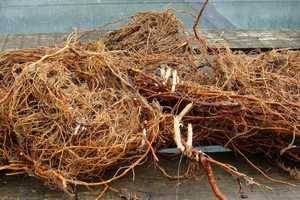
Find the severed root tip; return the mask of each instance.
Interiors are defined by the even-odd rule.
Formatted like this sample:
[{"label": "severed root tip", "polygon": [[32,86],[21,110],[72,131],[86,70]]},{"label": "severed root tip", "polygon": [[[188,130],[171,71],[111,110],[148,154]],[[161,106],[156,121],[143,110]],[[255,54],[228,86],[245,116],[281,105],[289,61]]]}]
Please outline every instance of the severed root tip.
[{"label": "severed root tip", "polygon": [[224,195],[220,190],[216,182],[214,174],[209,161],[208,160],[205,156],[201,156],[200,161],[207,175],[208,180],[212,190],[216,197],[220,200],[227,200],[227,199]]},{"label": "severed root tip", "polygon": [[[178,149],[180,150],[182,154],[186,155],[190,159],[200,163],[205,171],[210,185],[212,190],[216,197],[220,200],[228,200],[225,196],[220,190],[216,182],[211,165],[213,164],[218,166],[235,177],[245,180],[249,185],[253,185],[262,186],[262,185],[254,181],[253,178],[249,177],[246,175],[237,171],[237,169],[230,165],[219,162],[210,157],[206,154],[200,150],[193,148],[192,143],[193,133],[191,124],[188,124],[188,133],[187,142],[184,143],[181,137],[180,127],[182,118],[192,109],[192,103],[190,103],[182,110],[180,114],[174,117],[174,140],[176,144]],[[268,187],[264,186],[266,189],[272,189]]]}]

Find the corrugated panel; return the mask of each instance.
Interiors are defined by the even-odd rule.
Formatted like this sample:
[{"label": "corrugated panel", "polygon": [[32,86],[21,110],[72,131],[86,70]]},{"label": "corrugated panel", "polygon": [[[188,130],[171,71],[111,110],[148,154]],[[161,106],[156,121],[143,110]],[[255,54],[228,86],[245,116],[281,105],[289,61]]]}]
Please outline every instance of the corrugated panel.
[{"label": "corrugated panel", "polygon": [[[184,10],[188,12],[196,12],[201,6],[200,1],[190,0],[175,0],[171,1],[161,0],[146,1],[138,0],[88,0],[84,1],[78,0],[52,0],[2,0],[0,4],[0,33],[24,33],[47,32],[63,32],[70,31],[72,27],[79,27],[82,29],[88,29],[108,22],[114,19],[131,15],[138,11],[149,10],[160,10],[168,8],[173,8],[179,10]],[[216,11],[212,3],[207,8],[201,21],[201,25],[206,28],[227,27],[232,27],[231,23]],[[189,28],[191,26],[194,20],[186,14],[178,14]]]},{"label": "corrugated panel", "polygon": [[[78,27],[82,29],[88,29],[108,22],[114,19],[131,15],[137,11],[150,10],[159,10],[167,8],[173,8],[195,13],[200,7],[200,3],[204,0],[84,0],[0,0],[0,33],[30,33],[43,32],[47,33],[52,32],[68,32],[74,27]],[[300,0],[211,0],[201,20],[201,26],[204,28],[243,28],[247,29],[252,28],[300,28]],[[183,20],[187,27],[191,27],[193,21],[190,16],[178,13],[182,20]]]},{"label": "corrugated panel", "polygon": [[298,0],[240,0],[229,0],[227,1],[218,1],[215,4],[216,9],[224,16],[235,26],[241,28],[249,29],[258,28],[270,29],[291,28],[300,28],[300,1]]}]

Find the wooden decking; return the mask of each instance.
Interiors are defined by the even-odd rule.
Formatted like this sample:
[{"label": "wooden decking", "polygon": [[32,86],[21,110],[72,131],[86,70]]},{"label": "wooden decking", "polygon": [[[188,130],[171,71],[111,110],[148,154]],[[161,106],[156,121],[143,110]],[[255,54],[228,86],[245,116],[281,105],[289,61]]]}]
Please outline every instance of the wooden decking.
[{"label": "wooden decking", "polygon": [[[217,43],[225,43],[229,45],[232,49],[253,49],[260,48],[264,49],[277,48],[281,48],[300,49],[300,29],[267,30],[227,30],[229,29],[223,30],[222,29],[214,30],[204,29],[202,32],[210,42]],[[45,34],[39,33],[41,34],[28,34],[0,35],[0,50],[4,50],[22,48],[28,48],[38,46],[50,46],[63,41],[63,40],[67,34],[65,33],[51,33]],[[90,36],[89,39],[93,39],[100,35],[96,33]]]},{"label": "wooden decking", "polygon": [[[162,175],[159,171],[153,167],[153,163],[149,162],[137,168],[127,176],[114,182],[111,186],[121,191],[121,193],[116,193],[108,190],[103,199],[114,200],[134,200],[134,196],[138,196],[140,200],[213,200],[215,199],[207,182],[206,176],[199,169],[197,178],[184,179],[180,180],[171,180]],[[235,158],[233,154],[229,153],[219,153],[212,156],[221,161],[233,164],[241,171],[252,177],[257,181],[268,186],[272,187],[272,191],[261,188],[243,185],[241,195],[238,191],[238,186],[236,180],[230,175],[218,168],[214,169],[216,178],[220,188],[227,196],[231,200],[238,200],[242,199],[251,200],[295,200],[300,199],[300,186],[298,182],[290,178],[284,173],[278,169],[273,167],[258,158],[250,158],[256,165],[265,170],[267,174],[274,178],[287,181],[298,184],[296,187],[289,186],[272,182],[268,180],[247,164],[243,160]],[[0,176],[0,199],[14,200],[12,199],[45,199],[52,200],[69,198],[64,193],[54,190],[49,189],[40,181],[32,177],[18,175],[20,176]],[[180,173],[184,173],[183,169],[186,168],[186,162],[184,159],[179,167],[179,159],[160,159],[160,165],[170,174],[176,176],[180,167]],[[88,188],[81,187],[77,192],[78,199],[87,200],[94,200],[104,187]]]},{"label": "wooden decking", "polygon": [[203,30],[204,35],[208,38],[208,40],[212,42],[223,43],[227,43],[231,48],[236,49],[250,49],[261,48],[265,49],[276,48],[281,48],[300,49],[300,29],[294,29],[272,30],[231,30],[225,29],[227,30]]},{"label": "wooden decking", "polygon": [[[198,171],[198,176],[194,178],[179,180],[170,180],[161,174],[158,169],[153,168],[153,163],[149,162],[142,166],[136,168],[134,172],[128,174],[128,176],[118,180],[110,185],[114,188],[120,190],[120,194],[108,190],[103,199],[116,200],[134,200],[133,196],[137,196],[141,200],[197,200],[201,199],[210,200],[216,199],[212,194],[205,175]],[[283,172],[260,161],[260,158],[249,158],[258,166],[267,171],[267,174],[274,178],[291,182],[298,185],[294,187],[271,182],[265,178],[242,160],[235,158],[231,153],[219,153],[212,156],[223,162],[228,162],[234,165],[241,171],[249,175],[262,184],[272,187],[272,191],[261,188],[243,185],[242,189],[242,193],[238,193],[238,185],[234,178],[217,167],[214,171],[220,188],[227,196],[229,200],[237,200],[241,199],[252,200],[293,200],[300,199],[300,187],[299,183],[291,179]],[[46,199],[50,200],[61,199],[71,199],[63,193],[55,190],[51,190],[38,180],[32,177],[24,176],[0,176],[0,191],[1,195],[0,199]],[[160,164],[170,174],[176,176],[179,168],[182,174],[187,162],[183,160],[180,166],[179,165],[179,159],[160,159]],[[103,189],[103,187],[91,188],[86,188],[82,187],[77,191],[78,199],[87,200],[91,200],[95,199]]]}]

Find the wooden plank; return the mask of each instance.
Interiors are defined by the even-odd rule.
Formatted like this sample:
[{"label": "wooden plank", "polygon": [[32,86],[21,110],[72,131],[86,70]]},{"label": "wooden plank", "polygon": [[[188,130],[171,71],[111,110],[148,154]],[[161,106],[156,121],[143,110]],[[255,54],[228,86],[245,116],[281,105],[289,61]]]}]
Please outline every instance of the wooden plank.
[{"label": "wooden plank", "polygon": [[6,39],[5,43],[4,43],[2,48],[5,49],[14,49],[23,48],[23,43],[24,35],[8,35],[7,37],[6,35]]},{"label": "wooden plank", "polygon": [[0,36],[0,42],[1,40],[0,47],[0,51],[5,50],[7,49],[5,47],[9,37],[9,34],[5,34],[5,35]]},{"label": "wooden plank", "polygon": [[[200,169],[194,173],[198,175],[197,179],[193,178],[181,180],[170,180],[163,176],[158,170],[154,168],[152,163],[147,163],[142,166],[136,168],[134,178],[132,173],[126,177],[114,182],[111,186],[121,191],[121,195],[129,199],[135,195],[141,200],[167,200],[180,199],[197,200],[201,199],[212,200],[216,200],[212,194],[206,178]],[[291,179],[284,173],[276,168],[271,167],[260,158],[250,158],[255,164],[263,169],[268,169],[268,174],[275,178],[298,184],[296,187],[293,187],[271,182],[266,179],[242,160],[234,157],[233,153],[219,153],[212,156],[221,161],[232,164],[242,171],[261,183],[269,186],[274,189],[271,191],[260,188],[243,185],[242,191],[247,200],[291,200],[300,199],[300,187],[299,182]],[[0,192],[3,199],[46,199],[50,200],[68,198],[61,192],[51,190],[38,180],[27,176],[0,176]],[[238,192],[238,188],[237,183],[233,177],[219,168],[215,168],[215,174],[220,188],[227,196],[231,200],[240,200],[241,196]],[[180,170],[180,174],[184,173],[187,163],[184,159],[179,167],[179,159],[160,159],[160,165],[170,174],[175,176],[178,172],[178,166]],[[89,189],[81,187],[78,191],[78,199],[82,199],[91,200],[96,198],[103,188],[91,188]],[[103,199],[121,199],[119,194],[108,191]]]},{"label": "wooden plank", "polygon": [[296,29],[274,30],[241,30],[237,29],[231,30],[225,29],[227,30],[205,30],[206,35],[209,35],[208,39],[214,42],[216,41],[222,43],[227,43],[231,48],[236,49],[248,49],[263,48],[267,49],[274,48],[281,48],[300,49],[300,29]]},{"label": "wooden plank", "polygon": [[2,51],[4,49],[5,43],[8,37],[8,35],[4,35],[0,36],[0,51]]},{"label": "wooden plank", "polygon": [[33,34],[31,35],[24,35],[23,48],[30,48],[38,46],[38,36]]},{"label": "wooden plank", "polygon": [[[228,29],[224,30],[214,29],[205,29],[201,31],[205,35],[209,42],[221,44],[227,44],[233,49],[252,49],[261,48],[266,49],[277,48],[281,48],[300,49],[300,29],[271,30],[243,30],[233,29],[235,30]],[[67,35],[67,33],[43,33],[45,34],[9,35],[0,35],[0,48],[2,43],[2,49],[28,48],[36,46],[47,46],[52,45],[63,42]],[[95,39],[99,37],[103,32],[95,32],[91,34],[84,39]]]}]

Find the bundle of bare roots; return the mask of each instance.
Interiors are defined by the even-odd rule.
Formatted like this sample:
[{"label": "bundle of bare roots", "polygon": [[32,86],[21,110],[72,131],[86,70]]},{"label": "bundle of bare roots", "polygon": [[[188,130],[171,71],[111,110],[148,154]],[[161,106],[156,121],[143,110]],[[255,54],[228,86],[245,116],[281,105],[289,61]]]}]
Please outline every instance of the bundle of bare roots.
[{"label": "bundle of bare roots", "polygon": [[[125,175],[136,166],[142,164],[149,156],[158,163],[156,152],[160,149],[176,145],[181,152],[194,162],[199,163],[207,174],[209,182],[215,195],[220,199],[225,199],[224,195],[219,191],[210,164],[219,166],[229,173],[251,184],[261,185],[232,166],[217,161],[192,146],[200,144],[218,144],[229,148],[246,158],[247,155],[262,153],[270,160],[285,162],[285,169],[300,162],[300,103],[300,55],[299,51],[276,50],[258,54],[249,55],[240,52],[236,53],[224,47],[218,49],[207,47],[203,39],[196,35],[196,40],[201,53],[192,49],[191,36],[186,34],[182,24],[170,10],[160,12],[144,12],[136,14],[129,23],[95,41],[86,42],[78,41],[72,33],[64,44],[54,47],[42,47],[4,52],[0,53],[0,143],[0,169],[14,172],[31,174],[57,186],[61,189],[71,194],[73,185],[95,186],[100,185],[107,187],[109,183]],[[107,177],[107,170],[115,172],[113,176]],[[261,170],[257,168],[264,175],[274,181],[280,182],[269,177]],[[186,128],[179,128],[182,123]],[[256,166],[248,160],[251,165]]]}]

